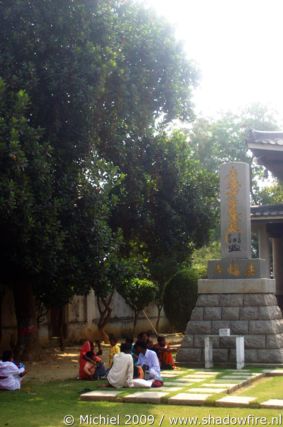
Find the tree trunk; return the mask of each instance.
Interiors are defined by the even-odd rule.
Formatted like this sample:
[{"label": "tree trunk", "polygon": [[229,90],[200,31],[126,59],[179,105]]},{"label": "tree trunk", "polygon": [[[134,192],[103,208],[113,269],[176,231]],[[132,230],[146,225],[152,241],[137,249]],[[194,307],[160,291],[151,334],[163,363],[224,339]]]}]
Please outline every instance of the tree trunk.
[{"label": "tree trunk", "polygon": [[138,317],[138,312],[135,311],[134,313],[133,328],[133,337],[135,337],[136,328]]},{"label": "tree trunk", "polygon": [[60,307],[59,314],[59,329],[60,333],[59,334],[59,342],[60,350],[63,351],[64,351],[65,348],[64,343],[64,307]]},{"label": "tree trunk", "polygon": [[2,309],[4,293],[4,288],[0,286],[0,342],[1,344],[2,336]]},{"label": "tree trunk", "polygon": [[17,343],[15,353],[16,358],[18,359],[31,361],[39,358],[39,349],[38,334],[35,304],[35,299],[32,290],[32,284],[25,282],[19,282],[14,285],[13,290],[16,317],[17,321]]},{"label": "tree trunk", "polygon": [[112,313],[112,309],[111,305],[114,292],[112,292],[109,296],[105,298],[101,297],[97,297],[97,303],[100,315],[100,317],[98,323],[98,327],[100,335],[102,339],[105,343],[109,343],[109,337],[106,331],[105,332],[105,327],[107,324],[110,318]]},{"label": "tree trunk", "polygon": [[161,305],[157,305],[157,310],[158,310],[157,314],[156,327],[157,332],[159,332],[159,327],[161,314],[163,306]]}]

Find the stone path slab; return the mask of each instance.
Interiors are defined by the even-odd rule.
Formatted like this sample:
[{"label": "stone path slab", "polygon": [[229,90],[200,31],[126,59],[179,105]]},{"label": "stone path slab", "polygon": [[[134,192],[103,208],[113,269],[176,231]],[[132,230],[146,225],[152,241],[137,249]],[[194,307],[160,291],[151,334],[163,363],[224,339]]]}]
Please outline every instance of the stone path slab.
[{"label": "stone path slab", "polygon": [[185,393],[181,393],[168,399],[168,403],[174,404],[187,405],[185,404],[194,405],[192,404],[198,405],[203,403],[212,395],[208,394],[203,394]]},{"label": "stone path slab", "polygon": [[234,380],[232,379],[236,380],[240,380],[244,381],[249,379],[252,377],[248,377],[232,376],[225,376],[221,377],[221,379]]},{"label": "stone path slab", "polygon": [[[197,376],[192,375],[185,378],[188,378],[191,380],[192,379],[196,379],[202,381],[206,381],[210,379],[210,378],[213,379],[216,377],[204,376],[197,375],[199,376]],[[186,377],[182,377],[184,378]]]},{"label": "stone path slab", "polygon": [[[162,371],[165,378],[164,384],[161,388],[155,389],[150,388],[146,389],[142,388],[134,390],[118,389],[120,390],[106,389],[96,390],[84,393],[80,396],[81,400],[94,401],[108,401],[146,403],[165,403],[189,405],[200,405],[206,401],[209,397],[213,396],[218,398],[216,405],[221,406],[246,407],[251,403],[255,401],[256,397],[238,396],[232,396],[231,393],[243,386],[252,382],[265,375],[283,375],[283,369],[272,369],[267,372],[253,373],[249,371],[225,371],[225,376],[223,371],[199,371],[185,370],[182,372]],[[260,406],[270,408],[283,408],[283,399],[272,399],[262,403]],[[218,394],[224,393],[227,395],[219,400]],[[171,397],[171,393],[176,394]]]},{"label": "stone path slab", "polygon": [[204,377],[206,378],[211,377],[215,377],[215,376],[219,374],[217,373],[207,373],[203,372],[205,373],[192,373],[191,376],[200,377]]},{"label": "stone path slab", "polygon": [[268,372],[267,373],[272,376],[282,376],[283,374],[283,369],[276,369],[272,370],[268,370]]},{"label": "stone path slab", "polygon": [[80,397],[81,400],[90,401],[97,401],[106,400],[108,401],[117,400],[117,396],[121,393],[121,390],[117,391],[118,390],[113,390],[105,391],[107,390],[99,391],[101,390],[97,391],[93,391],[81,394]]},{"label": "stone path slab", "polygon": [[283,407],[283,400],[279,399],[271,399],[267,401],[261,403],[260,406],[266,408],[278,409],[282,409]]},{"label": "stone path slab", "polygon": [[237,385],[239,384],[231,383],[205,383],[207,384],[202,384],[202,387],[219,388],[231,389],[239,386]]},{"label": "stone path slab", "polygon": [[253,375],[250,373],[240,373],[242,372],[236,373],[237,372],[229,374],[230,376],[239,377],[249,377]]},{"label": "stone path slab", "polygon": [[147,392],[137,392],[123,397],[123,400],[130,402],[145,403],[160,403],[162,398],[163,397],[168,395],[168,393],[164,392],[149,391]]},{"label": "stone path slab", "polygon": [[255,397],[239,396],[227,396],[220,399],[215,402],[217,406],[237,407],[247,406],[252,402],[256,400],[256,398]]},{"label": "stone path slab", "polygon": [[186,381],[187,382],[178,382],[180,381],[172,382],[167,382],[167,380],[164,384],[164,386],[169,387],[171,391],[171,387],[182,387],[192,385],[192,382],[190,382],[190,383]]},{"label": "stone path slab", "polygon": [[168,393],[172,392],[176,392],[181,390],[185,387],[181,386],[183,387],[162,387],[158,388],[158,391],[166,391],[167,393],[170,392]]},{"label": "stone path slab", "polygon": [[162,378],[175,378],[179,376],[178,374],[174,374],[170,375],[172,374],[168,375],[170,374],[164,374],[162,371],[161,374]]},{"label": "stone path slab", "polygon": [[198,388],[192,388],[191,387],[190,392],[195,393],[223,393],[228,389],[224,388],[213,388],[205,387],[202,387]]},{"label": "stone path slab", "polygon": [[188,383],[186,382],[196,383],[201,382],[207,379],[205,378],[198,378],[188,377],[184,377],[182,378],[177,380],[177,382]]}]

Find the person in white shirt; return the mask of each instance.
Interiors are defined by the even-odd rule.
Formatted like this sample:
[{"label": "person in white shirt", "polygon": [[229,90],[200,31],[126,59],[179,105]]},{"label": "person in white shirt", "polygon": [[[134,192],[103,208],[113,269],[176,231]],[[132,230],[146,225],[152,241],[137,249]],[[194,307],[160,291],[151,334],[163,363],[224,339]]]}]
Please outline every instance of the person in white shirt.
[{"label": "person in white shirt", "polygon": [[147,344],[142,341],[137,341],[135,345],[136,351],[139,355],[138,359],[137,364],[138,365],[142,367],[146,375],[146,379],[154,379],[158,380],[161,378],[160,369],[160,365],[158,357],[155,351],[148,349],[147,348]]},{"label": "person in white shirt", "polygon": [[132,382],[133,380],[134,367],[133,360],[131,353],[131,345],[126,343],[122,343],[120,349],[120,353],[115,354],[113,358],[113,363],[111,368],[108,373],[107,378],[108,381],[111,386],[116,388],[129,387],[133,386]]},{"label": "person in white shirt", "polygon": [[10,391],[17,390],[21,388],[21,380],[25,373],[25,367],[18,367],[13,361],[13,352],[9,351],[4,351],[2,359],[0,362],[0,390],[6,390]]}]

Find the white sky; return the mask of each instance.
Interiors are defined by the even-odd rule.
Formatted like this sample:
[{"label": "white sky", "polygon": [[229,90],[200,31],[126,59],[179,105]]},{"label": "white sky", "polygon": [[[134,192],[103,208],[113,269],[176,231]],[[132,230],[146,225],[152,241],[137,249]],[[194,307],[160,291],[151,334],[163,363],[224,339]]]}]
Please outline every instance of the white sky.
[{"label": "white sky", "polygon": [[233,110],[253,102],[259,102],[277,110],[283,118],[283,0],[143,0],[157,10],[158,14],[165,16],[169,22],[174,25],[178,39],[183,40],[188,57],[194,59],[200,68],[202,76],[200,86],[195,97],[196,108],[205,114],[212,115],[222,110]]}]

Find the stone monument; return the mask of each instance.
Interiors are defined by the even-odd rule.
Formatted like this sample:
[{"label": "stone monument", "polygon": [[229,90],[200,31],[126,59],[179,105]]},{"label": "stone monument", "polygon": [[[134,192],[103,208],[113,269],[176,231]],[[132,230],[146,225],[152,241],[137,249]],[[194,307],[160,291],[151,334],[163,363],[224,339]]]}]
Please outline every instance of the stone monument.
[{"label": "stone monument", "polygon": [[177,355],[178,362],[194,365],[204,365],[204,339],[209,335],[218,335],[213,338],[213,358],[216,364],[228,366],[235,363],[235,341],[226,336],[218,336],[219,330],[229,328],[232,335],[243,335],[245,342],[245,360],[247,364],[260,363],[283,363],[283,325],[282,314],[275,295],[275,281],[269,278],[269,266],[267,260],[251,258],[251,249],[250,193],[249,165],[245,163],[235,162],[222,165],[220,169],[221,227],[221,240],[222,258],[218,260],[212,260],[208,262],[208,278],[199,280],[198,285],[198,299],[187,326],[184,339]]}]

